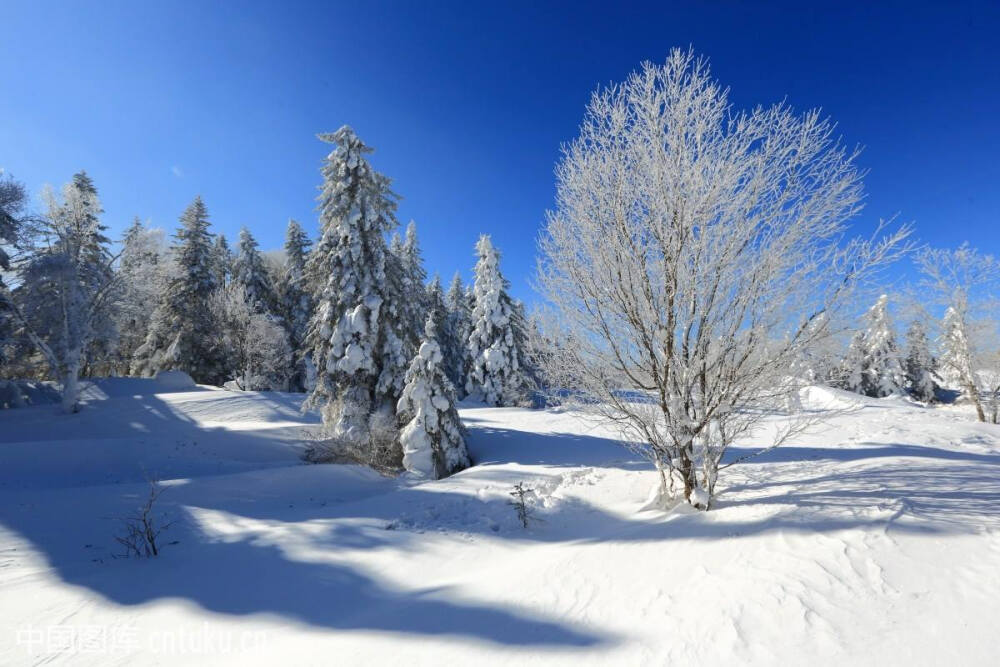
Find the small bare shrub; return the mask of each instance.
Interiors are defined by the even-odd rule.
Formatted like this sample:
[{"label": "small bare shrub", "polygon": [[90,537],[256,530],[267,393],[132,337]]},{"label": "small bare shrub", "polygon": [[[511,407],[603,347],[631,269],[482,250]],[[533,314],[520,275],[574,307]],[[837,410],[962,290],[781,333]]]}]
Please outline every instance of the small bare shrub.
[{"label": "small bare shrub", "polygon": [[354,463],[370,467],[383,475],[394,475],[402,469],[402,449],[399,442],[399,433],[393,414],[374,413],[369,419],[369,427],[366,439],[354,440],[343,438],[325,438],[314,441],[307,449],[304,455],[306,461],[314,463]]},{"label": "small bare shrub", "polygon": [[169,528],[173,522],[165,522],[162,515],[157,517],[154,513],[154,506],[164,488],[159,484],[158,480],[152,479],[149,483],[149,493],[143,505],[130,515],[121,518],[125,533],[114,538],[125,550],[123,557],[147,558],[158,556],[160,549],[158,541],[160,534]]},{"label": "small bare shrub", "polygon": [[519,482],[513,486],[513,490],[508,494],[513,497],[508,502],[515,510],[523,528],[527,529],[530,521],[536,520],[534,512],[534,508],[530,506],[528,501],[529,495],[535,491],[530,488],[525,488],[523,482]]}]

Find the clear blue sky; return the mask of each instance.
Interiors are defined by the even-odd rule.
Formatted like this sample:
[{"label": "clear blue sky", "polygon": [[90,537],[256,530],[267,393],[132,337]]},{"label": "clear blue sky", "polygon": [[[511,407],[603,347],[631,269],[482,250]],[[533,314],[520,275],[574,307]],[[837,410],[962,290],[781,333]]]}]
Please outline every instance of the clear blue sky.
[{"label": "clear blue sky", "polygon": [[692,46],[707,57],[739,107],[786,99],[798,109],[820,106],[836,121],[847,143],[864,145],[868,206],[857,228],[862,233],[881,215],[916,221],[919,238],[936,245],[956,245],[966,239],[985,251],[1000,252],[1000,3],[878,3],[656,2],[647,7],[625,3],[392,2],[111,2],[6,1],[0,15],[0,166],[38,192],[44,183],[61,184],[82,167],[92,175],[102,195],[108,223],[117,235],[136,214],[173,233],[178,215],[197,193],[203,195],[217,230],[234,239],[241,224],[250,227],[265,248],[280,247],[287,219],[294,216],[315,234],[318,167],[327,150],[313,135],[350,123],[376,151],[372,160],[401,193],[400,220],[416,219],[429,269],[447,279],[458,268],[468,273],[477,234],[490,233],[504,253],[504,268],[518,296],[530,299],[536,234],[554,195],[553,168],[561,143],[573,139],[589,95],[600,84],[621,80],[644,59],[661,60],[672,46]]}]

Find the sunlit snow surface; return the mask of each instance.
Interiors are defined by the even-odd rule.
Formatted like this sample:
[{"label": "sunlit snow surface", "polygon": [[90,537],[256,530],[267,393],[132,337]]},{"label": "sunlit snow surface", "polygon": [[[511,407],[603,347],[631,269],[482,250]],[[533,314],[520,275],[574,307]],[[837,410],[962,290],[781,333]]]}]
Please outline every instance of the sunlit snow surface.
[{"label": "sunlit snow surface", "polygon": [[[274,393],[231,393],[207,388],[158,394],[152,381],[120,380],[99,382],[79,415],[61,416],[49,405],[0,412],[0,665],[220,664],[621,664],[1000,665],[1000,427],[977,424],[956,408],[926,409],[898,399],[871,400],[818,388],[808,392],[806,408],[839,411],[827,425],[772,453],[726,471],[715,511],[640,512],[656,475],[598,428],[567,412],[463,407],[475,466],[446,480],[426,482],[385,478],[357,466],[303,465],[299,455],[318,426],[315,416],[299,414],[300,396]],[[144,561],[115,559],[118,518],[140,504],[148,475],[169,481],[159,503],[171,526],[160,558]],[[507,501],[516,481],[529,486],[537,520],[525,531]]]}]

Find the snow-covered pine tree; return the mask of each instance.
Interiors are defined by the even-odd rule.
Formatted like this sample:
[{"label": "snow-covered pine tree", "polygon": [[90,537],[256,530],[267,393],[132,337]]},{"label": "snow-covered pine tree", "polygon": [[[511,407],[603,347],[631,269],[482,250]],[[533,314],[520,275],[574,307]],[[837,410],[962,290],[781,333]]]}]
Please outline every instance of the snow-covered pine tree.
[{"label": "snow-covered pine tree", "polygon": [[180,217],[181,225],[175,236],[177,242],[171,251],[176,265],[176,275],[171,278],[157,310],[153,315],[146,341],[137,351],[133,373],[150,376],[160,370],[184,370],[198,382],[219,385],[226,381],[228,373],[224,351],[220,349],[219,339],[209,302],[217,286],[217,256],[210,232],[207,209],[199,195]]},{"label": "snow-covered pine tree", "polygon": [[423,299],[428,317],[433,316],[435,324],[435,338],[438,342],[443,354],[444,340],[447,336],[447,309],[444,302],[445,297],[439,275],[435,274],[431,280],[425,287]]},{"label": "snow-covered pine tree", "polygon": [[863,393],[865,358],[865,333],[859,331],[854,334],[848,346],[847,351],[838,371],[836,384],[841,388],[856,393]]},{"label": "snow-covered pine tree", "polygon": [[888,295],[882,295],[864,316],[867,328],[864,334],[862,381],[861,392],[870,397],[883,397],[902,390],[905,384],[905,376],[900,359],[894,331],[888,312]]},{"label": "snow-covered pine tree", "polygon": [[255,313],[267,313],[272,311],[274,303],[273,290],[268,272],[258,248],[258,244],[247,228],[243,227],[240,232],[238,252],[236,259],[233,265],[233,281],[243,287],[248,303]]},{"label": "snow-covered pine tree", "polygon": [[384,300],[381,311],[384,322],[384,336],[380,349],[379,365],[381,369],[376,386],[376,393],[381,396],[394,407],[402,391],[407,367],[416,349],[419,338],[414,338],[409,318],[409,302],[412,298],[412,291],[403,250],[403,243],[398,234],[393,234],[386,257],[385,271]]},{"label": "snow-covered pine tree", "polygon": [[403,311],[402,315],[405,329],[405,342],[411,346],[414,353],[420,342],[428,307],[426,300],[425,282],[427,277],[416,231],[416,223],[411,220],[407,226],[400,257],[404,274],[404,292],[406,299],[403,305]]},{"label": "snow-covered pine tree", "polygon": [[221,288],[229,284],[230,279],[232,278],[235,259],[224,234],[220,233],[214,239],[212,258],[213,274],[214,274],[217,287]]},{"label": "snow-covered pine tree", "polygon": [[447,311],[447,318],[443,328],[444,336],[440,341],[444,358],[445,371],[455,387],[459,398],[465,398],[465,382],[470,365],[468,343],[471,332],[471,306],[466,290],[462,283],[460,275],[456,271],[445,297],[445,304]]},{"label": "snow-covered pine tree", "polygon": [[87,174],[81,170],[63,189],[61,200],[53,194],[48,195],[48,213],[42,226],[43,243],[39,243],[21,271],[20,307],[16,312],[28,335],[46,360],[53,374],[63,384],[62,407],[65,412],[76,411],[78,395],[78,379],[88,360],[87,355],[96,343],[109,343],[115,335],[110,309],[117,283],[111,266],[114,261],[100,216],[103,212],[95,186]]},{"label": "snow-covered pine tree", "polygon": [[917,318],[912,321],[906,333],[906,351],[904,365],[908,388],[912,396],[916,399],[923,402],[930,402],[934,400],[935,394],[935,383],[933,377],[934,361],[930,351],[926,327],[921,319]]},{"label": "snow-covered pine tree", "polygon": [[322,169],[324,181],[320,197],[320,238],[307,263],[308,282],[317,287],[314,294],[315,310],[310,322],[307,344],[317,369],[316,384],[306,404],[320,409],[326,426],[334,437],[351,444],[362,445],[369,440],[369,422],[372,412],[382,407],[384,395],[377,390],[384,349],[392,337],[381,309],[386,299],[386,249],[384,235],[395,227],[396,195],[391,192],[389,179],[373,170],[364,155],[372,150],[361,141],[350,127],[344,126],[334,133],[319,135],[321,140],[335,144]]},{"label": "snow-covered pine tree", "polygon": [[118,269],[120,287],[118,300],[115,310],[115,318],[118,337],[115,355],[115,373],[126,375],[136,350],[146,341],[152,313],[150,305],[156,303],[165,287],[165,275],[164,266],[165,250],[162,230],[149,229],[136,217],[124,236]]},{"label": "snow-covered pine tree", "polygon": [[432,313],[426,319],[423,338],[406,374],[405,385],[397,407],[398,414],[407,422],[399,434],[403,452],[403,466],[412,473],[426,478],[441,478],[469,466],[470,462],[464,439],[462,425],[455,406],[456,399],[453,388],[442,367],[443,358],[436,337],[437,325]]},{"label": "snow-covered pine tree", "polygon": [[938,344],[940,351],[939,359],[940,375],[947,385],[952,388],[957,388],[967,392],[976,387],[971,359],[971,351],[968,339],[968,330],[963,299],[958,299],[954,305],[947,308],[942,323],[942,331]]},{"label": "snow-covered pine tree", "polygon": [[13,308],[9,286],[4,283],[4,273],[12,269],[11,252],[20,242],[27,201],[27,194],[22,184],[0,173],[0,372],[4,368],[6,361],[6,351],[8,346],[12,344],[14,339]]},{"label": "snow-covered pine tree", "polygon": [[293,371],[289,383],[293,391],[304,391],[310,389],[316,372],[309,356],[304,349],[309,320],[312,310],[311,298],[305,278],[305,268],[311,240],[296,220],[289,220],[286,233],[284,266],[281,275],[280,299],[282,316],[285,322],[293,352]]},{"label": "snow-covered pine tree", "polygon": [[472,326],[468,344],[471,363],[466,382],[466,393],[491,405],[513,405],[524,396],[525,385],[516,322],[519,316],[515,305],[508,293],[508,283],[501,273],[499,267],[500,253],[494,248],[488,235],[482,235],[476,245],[479,259],[475,268],[474,305],[471,318]]}]

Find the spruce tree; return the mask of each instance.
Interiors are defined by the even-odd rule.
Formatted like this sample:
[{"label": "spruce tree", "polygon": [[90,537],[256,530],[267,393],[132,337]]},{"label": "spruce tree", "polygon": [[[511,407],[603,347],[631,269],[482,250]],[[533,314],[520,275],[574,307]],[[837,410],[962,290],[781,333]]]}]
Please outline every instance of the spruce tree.
[{"label": "spruce tree", "polygon": [[947,308],[942,323],[942,332],[939,340],[941,376],[950,387],[956,387],[965,388],[972,374],[971,361],[971,353],[968,341],[964,307],[960,303]]},{"label": "spruce tree", "polygon": [[160,230],[149,229],[136,217],[124,236],[122,251],[119,260],[118,273],[121,286],[115,316],[118,338],[115,356],[116,373],[127,374],[135,351],[146,341],[152,314],[150,304],[156,303],[164,287],[163,244]]},{"label": "spruce tree", "polygon": [[902,390],[905,380],[896,342],[894,330],[887,309],[888,297],[883,294],[864,316],[867,326],[864,336],[864,361],[862,375],[862,394],[873,397],[883,397]]},{"label": "spruce tree", "polygon": [[227,240],[224,234],[220,233],[215,237],[214,242],[212,258],[213,271],[217,287],[221,288],[228,285],[233,274],[234,257]]},{"label": "spruce tree", "polygon": [[433,316],[435,324],[435,337],[442,349],[443,355],[444,342],[447,337],[448,313],[445,304],[445,297],[439,276],[436,274],[424,289],[423,301],[428,316]]},{"label": "spruce tree", "polygon": [[417,475],[430,478],[439,478],[449,475],[470,465],[463,434],[463,429],[455,405],[456,399],[453,388],[442,367],[443,358],[436,338],[437,326],[433,313],[427,317],[421,344],[406,373],[405,386],[398,403],[398,412],[407,423],[400,432],[400,440],[403,450],[403,467]]},{"label": "spruce tree", "polygon": [[244,289],[248,303],[253,311],[260,314],[271,312],[273,308],[273,290],[268,272],[258,248],[258,244],[247,228],[241,228],[237,258],[233,265],[233,281]]},{"label": "spruce tree", "polygon": [[294,220],[289,220],[286,233],[285,250],[285,260],[281,278],[280,298],[281,302],[281,314],[285,321],[293,354],[293,372],[289,382],[292,390],[303,391],[310,388],[315,371],[311,360],[304,350],[305,340],[312,308],[311,299],[305,276],[306,262],[311,242],[302,227]]},{"label": "spruce tree", "polygon": [[220,346],[209,301],[217,287],[218,256],[209,229],[208,213],[200,196],[182,214],[173,251],[177,274],[170,279],[157,312],[153,315],[147,340],[138,351],[134,370],[144,375],[151,375],[160,370],[183,370],[192,376],[197,382],[220,385],[227,379],[226,356]]},{"label": "spruce tree", "polygon": [[516,330],[517,308],[507,292],[509,285],[499,270],[500,256],[487,235],[482,235],[476,246],[479,259],[475,268],[474,305],[471,319],[472,327],[468,343],[471,364],[466,381],[466,392],[490,405],[513,405],[524,396],[525,380],[521,364],[522,350],[518,345],[523,342]]},{"label": "spruce tree", "polygon": [[930,402],[934,400],[935,394],[935,383],[933,379],[933,371],[934,363],[930,352],[928,339],[925,326],[921,319],[915,319],[910,325],[906,334],[906,352],[904,365],[909,391],[914,398],[923,402]]},{"label": "spruce tree", "polygon": [[864,355],[865,341],[864,333],[859,331],[854,334],[848,347],[847,352],[838,372],[839,378],[838,385],[845,390],[857,393],[863,393],[865,357]]},{"label": "spruce tree", "polygon": [[4,281],[4,273],[12,269],[12,258],[8,251],[19,246],[26,214],[27,196],[23,184],[0,174],[0,372],[5,367],[8,356],[8,348],[14,344],[14,329],[13,303],[9,287]]},{"label": "spruce tree", "polygon": [[320,408],[324,423],[334,436],[351,443],[362,443],[369,438],[369,418],[386,398],[378,388],[385,350],[393,338],[382,309],[386,299],[386,251],[384,235],[395,227],[396,196],[391,192],[389,179],[373,171],[365,156],[373,150],[361,141],[350,127],[344,126],[334,133],[320,135],[320,139],[336,146],[326,159],[322,172],[324,181],[320,197],[320,238],[308,261],[307,270],[309,282],[315,286],[315,310],[310,322],[307,343],[317,370],[316,384],[306,404]]},{"label": "spruce tree", "polygon": [[469,299],[458,272],[456,272],[445,297],[447,313],[444,329],[445,334],[441,342],[445,371],[455,387],[460,399],[465,397],[465,381],[470,366],[469,359],[468,342],[471,331],[471,308]]}]

